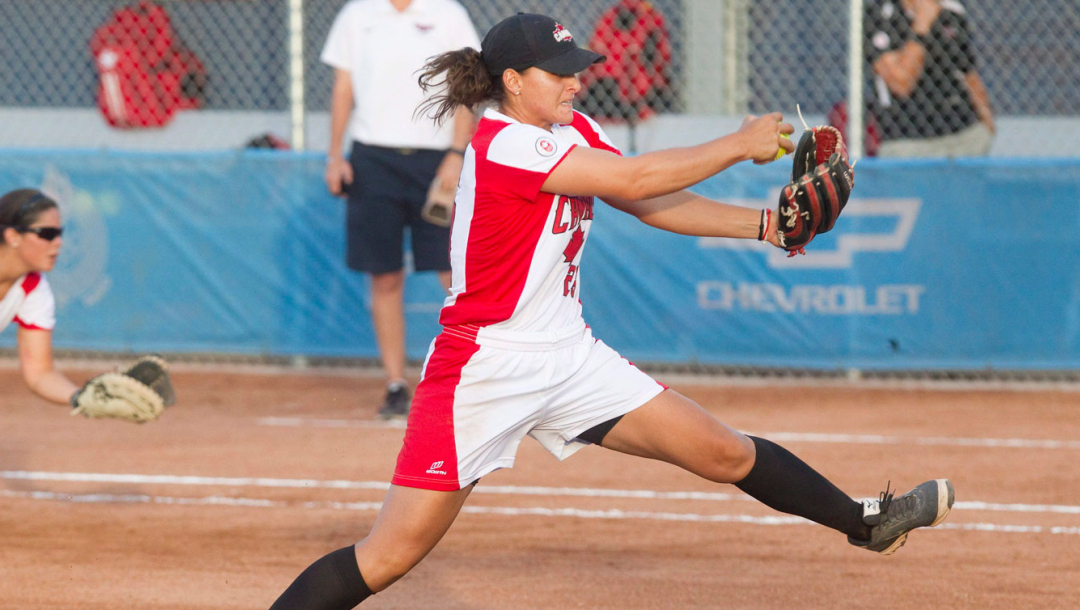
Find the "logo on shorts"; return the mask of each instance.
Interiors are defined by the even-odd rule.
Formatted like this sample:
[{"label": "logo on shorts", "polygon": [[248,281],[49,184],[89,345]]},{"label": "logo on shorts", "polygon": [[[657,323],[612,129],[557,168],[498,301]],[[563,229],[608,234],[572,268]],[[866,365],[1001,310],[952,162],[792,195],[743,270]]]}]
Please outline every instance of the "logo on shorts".
[{"label": "logo on shorts", "polygon": [[437,461],[432,463],[430,467],[426,472],[428,474],[447,475],[447,472],[441,469],[444,464],[444,461]]},{"label": "logo on shorts", "polygon": [[546,157],[554,155],[557,149],[557,144],[552,138],[546,137],[540,137],[536,142],[535,148],[539,154]]}]

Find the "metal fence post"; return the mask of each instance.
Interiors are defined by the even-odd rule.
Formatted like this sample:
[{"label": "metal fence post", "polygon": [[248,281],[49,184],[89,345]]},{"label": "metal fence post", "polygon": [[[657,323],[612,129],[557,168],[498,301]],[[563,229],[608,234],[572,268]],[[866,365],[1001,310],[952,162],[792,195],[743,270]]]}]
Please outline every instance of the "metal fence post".
[{"label": "metal fence post", "polygon": [[304,74],[303,29],[303,0],[289,0],[289,41],[288,45],[289,65],[289,102],[290,108],[291,144],[293,149],[300,151],[305,150],[305,106],[304,91],[305,87]]},{"label": "metal fence post", "polygon": [[725,99],[724,113],[728,115],[742,115],[748,111],[749,101],[749,61],[748,18],[749,4],[747,0],[729,0],[725,3],[724,32]]},{"label": "metal fence post", "polygon": [[860,159],[864,153],[864,118],[865,114],[863,89],[864,74],[863,70],[864,60],[864,41],[863,26],[864,0],[850,0],[849,54],[848,113],[848,123],[849,155],[852,161]]},{"label": "metal fence post", "polygon": [[721,111],[722,101],[727,94],[724,88],[723,77],[723,50],[718,34],[724,28],[721,5],[713,0],[689,0],[686,4],[686,57],[687,75],[683,89],[683,106],[686,112],[694,114],[714,114]]}]

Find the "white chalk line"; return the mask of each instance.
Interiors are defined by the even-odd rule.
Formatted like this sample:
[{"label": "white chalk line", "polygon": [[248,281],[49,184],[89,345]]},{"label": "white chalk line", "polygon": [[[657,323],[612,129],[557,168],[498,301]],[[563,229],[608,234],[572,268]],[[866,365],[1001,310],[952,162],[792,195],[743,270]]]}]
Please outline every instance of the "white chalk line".
[{"label": "white chalk line", "polygon": [[289,417],[262,417],[256,419],[256,424],[263,426],[290,427],[339,428],[382,428],[405,429],[407,423],[403,420],[389,420],[385,421],[377,420],[326,419]]},{"label": "white chalk line", "polygon": [[894,444],[898,445],[905,444],[928,446],[947,446],[1009,448],[1066,449],[1080,449],[1080,441],[1066,440],[1003,438],[926,437],[908,437],[877,435],[862,435],[818,433],[768,432],[760,435],[775,441],[832,443],[841,444]]},{"label": "white chalk line", "polygon": [[389,484],[381,481],[362,481],[229,477],[217,477],[174,475],[157,475],[24,471],[0,471],[0,479],[16,480],[139,484],[186,485],[279,488],[354,489],[368,489],[385,490],[389,489]]},{"label": "white chalk line", "polygon": [[[658,371],[649,374],[671,386],[706,387],[745,387],[758,388],[791,387],[922,391],[1080,392],[1080,382],[1067,380],[977,379],[936,379],[927,377],[927,371],[915,372],[911,378],[879,378],[865,375],[857,369],[848,369],[846,376],[813,378],[797,375],[743,375],[719,371],[711,373],[683,373]],[[383,378],[385,371],[374,363],[311,364],[306,356],[296,355],[290,363],[266,363],[208,359],[204,361],[178,361],[170,363],[170,370],[174,372],[261,376]],[[101,370],[126,365],[131,358],[59,354],[56,360],[62,369]],[[9,350],[0,350],[0,370],[19,370],[19,359]],[[417,366],[407,366],[405,373],[411,379],[419,379],[422,371]],[[1033,370],[1032,375],[1037,376],[1041,371]]]},{"label": "white chalk line", "polygon": [[[366,481],[197,476],[24,471],[0,471],[0,479],[11,480],[148,485],[175,485],[314,489],[389,490],[389,483],[381,481]],[[558,497],[620,498],[657,500],[688,500],[721,502],[734,501],[757,501],[744,494],[689,491],[659,491],[644,489],[615,489],[564,487],[478,485],[472,493],[503,495]],[[974,501],[961,501],[954,504],[953,510],[972,510],[996,512],[1067,514],[1080,514],[1080,505],[997,503]]]},{"label": "white chalk line", "polygon": [[[41,491],[20,491],[0,490],[0,497],[79,503],[148,504],[187,506],[226,506],[264,508],[282,508],[297,506],[306,509],[326,509],[369,512],[377,512],[383,505],[379,502],[346,502],[320,501],[290,502],[252,498],[215,496],[203,497],[175,497],[140,494],[69,494]],[[625,511],[616,509],[590,510],[573,508],[517,507],[488,507],[464,506],[462,512],[468,514],[490,514],[506,516],[532,516],[618,520],[643,520],[706,523],[734,523],[771,526],[780,525],[814,525],[809,521],[795,516],[756,516],[740,514],[707,515],[688,513]],[[1042,526],[977,523],[953,524],[939,524],[936,529],[1001,533],[1072,535],[1080,535],[1080,526]]]},{"label": "white chalk line", "polygon": [[[754,434],[776,441],[845,444],[903,445],[980,447],[1001,448],[1072,449],[1080,450],[1080,441],[1069,440],[1004,438],[926,437],[908,437],[879,435],[785,432],[766,432]],[[405,422],[400,420],[394,421],[301,418],[297,417],[263,417],[256,419],[256,425],[284,427],[345,428],[390,428],[405,429]]]}]

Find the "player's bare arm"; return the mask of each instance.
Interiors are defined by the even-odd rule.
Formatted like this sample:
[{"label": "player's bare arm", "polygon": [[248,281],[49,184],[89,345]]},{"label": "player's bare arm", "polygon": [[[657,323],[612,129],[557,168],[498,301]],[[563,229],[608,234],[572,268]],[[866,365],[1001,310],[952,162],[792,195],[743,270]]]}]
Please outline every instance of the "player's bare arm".
[{"label": "player's bare arm", "polygon": [[24,380],[29,388],[41,397],[56,403],[67,405],[70,397],[79,388],[54,368],[52,349],[51,330],[19,328],[17,339],[20,367]]},{"label": "player's bare arm", "polygon": [[440,183],[440,187],[444,190],[452,193],[456,188],[463,164],[464,158],[464,151],[468,145],[476,128],[477,120],[475,115],[466,106],[460,106],[454,111],[452,140],[450,149],[438,168],[437,173]]},{"label": "player's bare arm", "polygon": [[992,134],[996,133],[996,127],[994,115],[985,84],[978,72],[974,70],[965,74],[965,81],[970,93],[973,106],[979,119]]},{"label": "player's bare arm", "polygon": [[[611,206],[634,216],[646,224],[659,229],[684,235],[757,239],[759,234],[761,219],[761,210],[723,203],[683,190],[659,197],[641,200],[628,200],[610,197],[604,200]],[[775,232],[770,232],[765,238],[774,245],[778,245]]]},{"label": "player's bare arm", "polygon": [[891,94],[905,98],[911,95],[923,71],[926,55],[926,50],[921,43],[914,41],[908,41],[901,49],[882,54],[873,64],[874,72],[883,79]]},{"label": "player's bare arm", "polygon": [[741,161],[752,160],[756,163],[766,163],[773,160],[780,148],[792,153],[795,144],[780,135],[794,133],[794,126],[783,122],[780,112],[758,117],[747,117],[739,131],[697,146],[663,150],[632,157],[621,157],[611,152],[580,146],[573,149],[542,185],[545,192],[626,200],[649,199],[677,192],[720,172]]},{"label": "player's bare arm", "polygon": [[340,69],[335,69],[335,78],[331,96],[331,134],[325,174],[325,179],[327,186],[331,193],[337,195],[342,193],[343,184],[351,184],[353,179],[352,168],[348,161],[343,155],[344,137],[352,110],[354,100],[350,73],[346,70]]},{"label": "player's bare arm", "polygon": [[[883,79],[892,94],[901,97],[910,96],[923,72],[926,56],[926,49],[919,40],[910,40],[898,50],[882,54],[873,64],[874,72]],[[910,5],[915,14],[912,23],[912,32],[917,36],[922,37],[928,34],[941,13],[941,6],[938,0],[912,0],[904,4]]]}]

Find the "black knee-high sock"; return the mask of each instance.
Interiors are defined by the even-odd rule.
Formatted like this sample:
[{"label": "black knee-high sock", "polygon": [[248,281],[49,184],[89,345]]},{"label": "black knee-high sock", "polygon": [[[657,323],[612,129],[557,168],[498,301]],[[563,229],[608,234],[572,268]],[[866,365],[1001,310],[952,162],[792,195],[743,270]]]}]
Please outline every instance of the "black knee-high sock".
[{"label": "black knee-high sock", "polygon": [[356,561],[354,546],[349,546],[328,554],[315,562],[299,575],[296,579],[271,607],[270,610],[351,610],[362,601],[373,594],[361,575]]},{"label": "black knee-high sock", "polygon": [[797,457],[782,447],[765,439],[750,436],[756,447],[756,460],[749,474],[735,485],[746,493],[775,510],[800,516],[858,539],[869,539],[869,528],[862,521],[862,506]]}]

